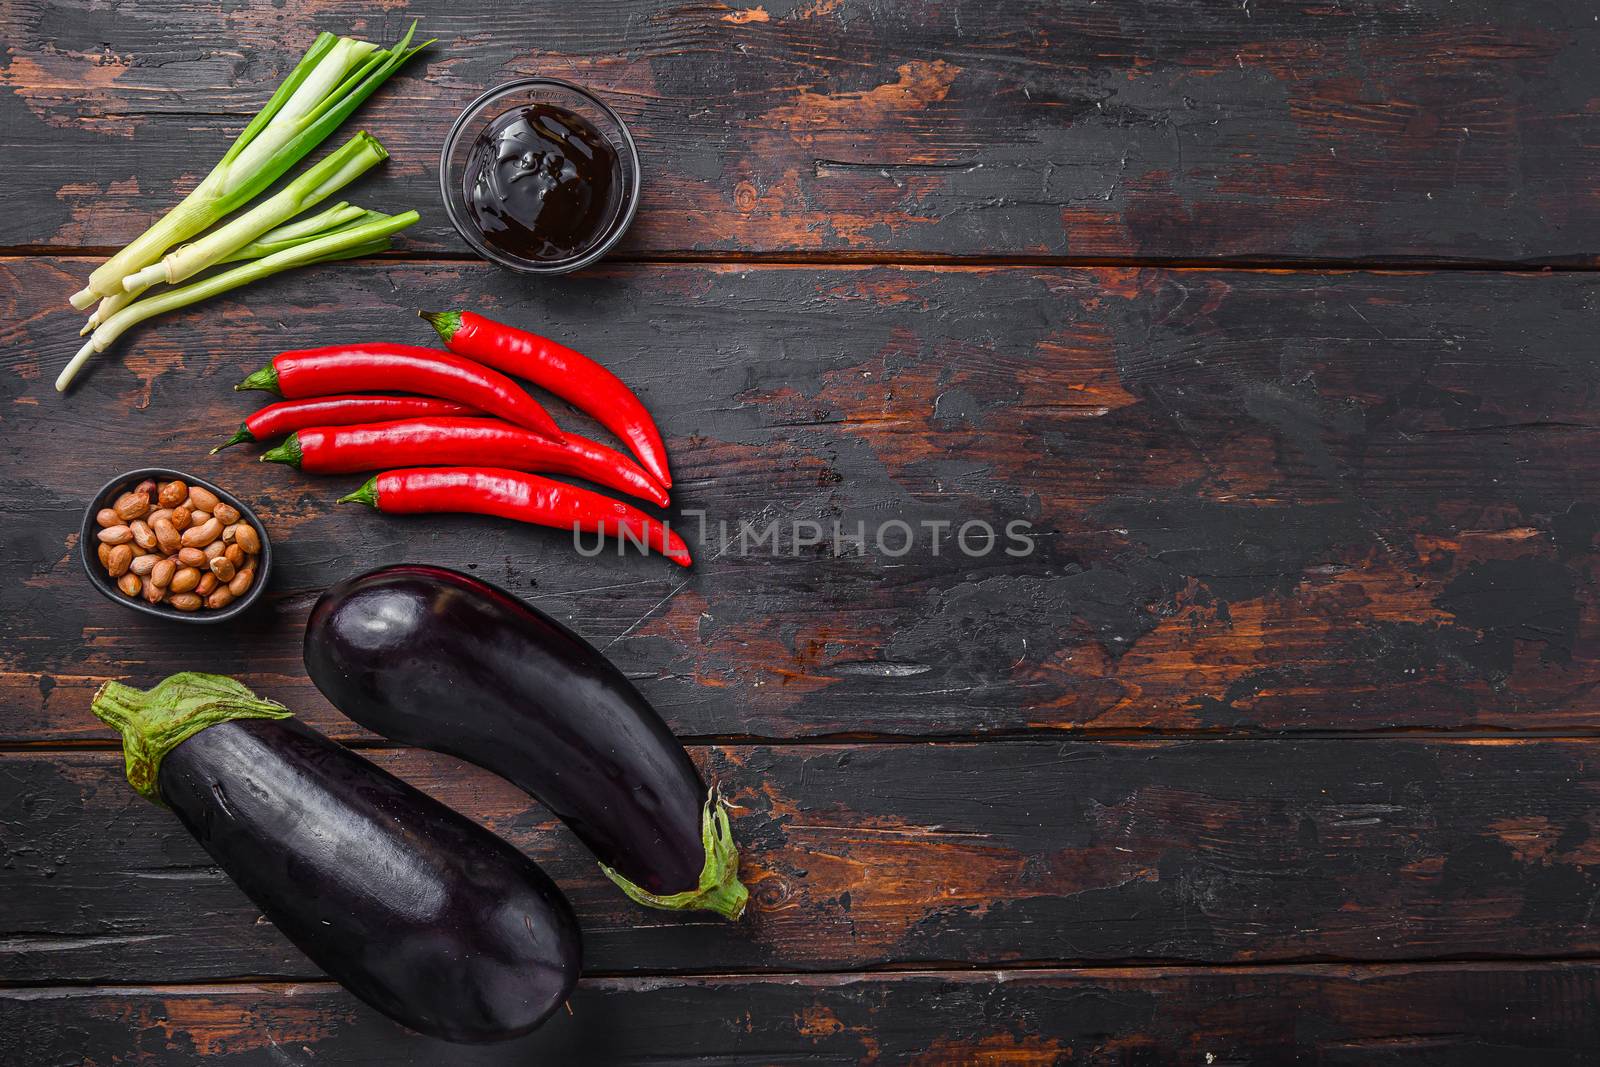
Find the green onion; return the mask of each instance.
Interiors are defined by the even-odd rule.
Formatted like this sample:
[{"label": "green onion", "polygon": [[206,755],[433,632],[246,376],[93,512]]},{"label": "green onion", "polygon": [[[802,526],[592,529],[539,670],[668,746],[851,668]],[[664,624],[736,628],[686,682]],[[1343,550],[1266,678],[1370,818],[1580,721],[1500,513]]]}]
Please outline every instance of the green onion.
[{"label": "green onion", "polygon": [[[275,252],[290,248],[310,238],[337,231],[356,221],[382,217],[380,213],[369,211],[342,201],[314,216],[278,227],[239,248],[218,262],[225,263],[262,258]],[[104,298],[80,331],[80,336],[90,333],[101,323],[136,299],[149,286],[142,286],[136,290],[126,291]]]},{"label": "green onion", "polygon": [[123,292],[123,279],[158,260],[170,247],[198,233],[252,199],[319,144],[405,62],[432,41],[412,47],[415,22],[391,49],[380,49],[368,42],[321,33],[297,66],[209,174],[181,203],[91,274],[88,286],[70,298],[74,308],[85,309],[100,299]]},{"label": "green onion", "polygon": [[91,355],[105,350],[126,329],[153,316],[184,307],[291,268],[370,254],[387,248],[387,237],[419,220],[417,212],[411,210],[395,216],[378,216],[344,224],[332,232],[317,236],[234,268],[135,302],[119,310],[101,323],[64,369],[54,385],[63,392]]},{"label": "green onion", "polygon": [[363,131],[289,184],[285,189],[195,242],[184,245],[162,259],[122,279],[122,290],[133,294],[159,282],[175,284],[226,258],[263,234],[330,196],[388,156],[378,139]]}]

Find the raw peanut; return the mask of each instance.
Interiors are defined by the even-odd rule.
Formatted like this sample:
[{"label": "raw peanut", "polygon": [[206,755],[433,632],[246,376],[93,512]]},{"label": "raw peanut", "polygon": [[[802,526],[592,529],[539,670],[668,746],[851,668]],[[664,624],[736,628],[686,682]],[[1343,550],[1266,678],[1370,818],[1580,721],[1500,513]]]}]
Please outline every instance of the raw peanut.
[{"label": "raw peanut", "polygon": [[135,487],[134,491],[152,499],[152,501],[158,492],[158,487],[156,482],[152,479],[144,479]]},{"label": "raw peanut", "polygon": [[145,577],[149,575],[156,564],[162,560],[162,556],[152,553],[135,556],[130,565],[130,570],[141,577]]},{"label": "raw peanut", "polygon": [[174,593],[181,593],[193,591],[199,583],[202,573],[194,567],[184,567],[179,569],[172,575],[170,589]]},{"label": "raw peanut", "polygon": [[131,573],[125,573],[118,579],[117,586],[122,593],[130,597],[135,597],[139,595],[143,587],[143,583],[139,577]]},{"label": "raw peanut", "polygon": [[225,526],[221,539],[226,543],[230,544],[234,542],[236,536],[238,525],[235,523]]},{"label": "raw peanut", "polygon": [[109,557],[112,546],[102,542],[97,545],[97,554],[99,561],[103,568],[109,566]]},{"label": "raw peanut", "polygon": [[111,508],[102,508],[97,512],[96,521],[100,527],[105,528],[121,524],[122,520],[115,510]]},{"label": "raw peanut", "polygon": [[191,523],[196,526],[202,525],[211,519],[211,514],[207,511],[195,509],[191,511]]},{"label": "raw peanut", "polygon": [[183,566],[198,568],[206,565],[208,558],[203,550],[190,547],[185,547],[180,549],[177,555],[178,560]]},{"label": "raw peanut", "polygon": [[227,583],[235,576],[237,569],[234,564],[223,555],[213,558],[210,562],[210,570],[217,578],[220,583]]},{"label": "raw peanut", "polygon": [[122,520],[130,520],[141,517],[150,510],[148,496],[134,492],[127,492],[119,496],[113,506],[114,510]]},{"label": "raw peanut", "polygon": [[145,599],[152,604],[160,603],[167,596],[167,590],[146,581],[144,586],[143,593]]},{"label": "raw peanut", "polygon": [[147,522],[141,519],[137,519],[130,523],[130,528],[134,541],[142,550],[151,551],[157,547],[158,543],[153,531]]},{"label": "raw peanut", "polygon": [[182,543],[180,534],[170,519],[164,518],[156,520],[152,524],[153,531],[156,535],[160,551],[167,554],[171,554],[179,550]]},{"label": "raw peanut", "polygon": [[244,551],[242,547],[236,544],[228,545],[224,553],[225,558],[237,568],[243,565],[245,559],[248,554]]},{"label": "raw peanut", "polygon": [[151,512],[144,518],[153,526],[156,520],[161,519],[166,519],[170,520],[172,513],[172,509],[166,508],[161,508]]},{"label": "raw peanut", "polygon": [[249,523],[240,523],[235,534],[235,541],[245,552],[253,554],[259,552],[261,547],[260,537],[255,529]]},{"label": "raw peanut", "polygon": [[182,536],[182,546],[198,547],[207,545],[217,540],[222,530],[222,525],[220,521],[213,518],[203,524],[186,529]]},{"label": "raw peanut", "polygon": [[123,525],[117,525],[100,530],[97,536],[101,542],[111,545],[123,544],[132,541],[132,532],[129,526]]},{"label": "raw peanut", "polygon": [[173,509],[171,520],[175,528],[181,532],[187,530],[192,522],[192,510],[181,504]]},{"label": "raw peanut", "polygon": [[195,589],[196,593],[202,596],[209,595],[218,585],[215,575],[206,572],[201,578]]},{"label": "raw peanut", "polygon": [[219,540],[204,547],[203,552],[208,560],[225,555],[226,546]]},{"label": "raw peanut", "polygon": [[218,497],[206,488],[198,486],[191,486],[189,492],[189,497],[195,508],[209,513],[213,513],[219,501]]},{"label": "raw peanut", "polygon": [[224,586],[216,589],[206,597],[205,603],[208,608],[215,610],[227,607],[234,599],[234,595]]},{"label": "raw peanut", "polygon": [[246,567],[238,571],[227,587],[230,593],[235,597],[243,596],[253,581],[255,571],[253,567]]},{"label": "raw peanut", "polygon": [[240,517],[239,511],[231,505],[219,501],[211,510],[212,514],[228,524],[237,523]]},{"label": "raw peanut", "polygon": [[173,480],[162,485],[159,490],[158,501],[161,507],[174,508],[188,496],[189,491],[185,483],[180,480]]},{"label": "raw peanut", "polygon": [[161,588],[168,588],[175,575],[176,567],[171,559],[162,559],[153,567],[149,577],[151,584]]},{"label": "raw peanut", "polygon": [[199,609],[202,604],[202,598],[194,593],[180,593],[170,597],[168,603],[174,608],[180,611],[191,612]]},{"label": "raw peanut", "polygon": [[120,544],[111,548],[108,557],[106,568],[110,576],[119,578],[128,573],[133,559],[134,551],[132,546],[128,544]]}]

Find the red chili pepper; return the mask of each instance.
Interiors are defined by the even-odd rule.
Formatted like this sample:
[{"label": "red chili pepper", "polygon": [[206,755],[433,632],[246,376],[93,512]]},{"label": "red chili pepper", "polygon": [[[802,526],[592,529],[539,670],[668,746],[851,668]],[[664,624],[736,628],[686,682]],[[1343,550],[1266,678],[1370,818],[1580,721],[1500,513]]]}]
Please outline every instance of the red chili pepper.
[{"label": "red chili pepper", "polygon": [[212,455],[236,443],[262,441],[310,427],[358,424],[427,416],[452,416],[477,414],[475,409],[465,405],[428,397],[367,395],[340,395],[275,403],[259,410],[245,419],[231,438],[212,450]]},{"label": "red chili pepper", "polygon": [[545,410],[533,397],[504,374],[461,357],[415,346],[374,343],[287,351],[237,385],[236,390],[265,389],[290,399],[374,390],[392,390],[457,401],[559,441],[562,433]]},{"label": "red chili pepper", "polygon": [[591,415],[627,443],[644,466],[666,488],[672,487],[665,446],[658,430],[642,402],[616,375],[591,358],[544,337],[496,322],[469,311],[423,312],[419,312],[436,330],[451,351],[513,375],[525,378],[570,402]]},{"label": "red chili pepper", "polygon": [[338,502],[361,502],[388,514],[459,512],[491,515],[561,529],[628,537],[686,567],[692,563],[688,548],[679,535],[664,524],[624,502],[540,476],[502,469],[474,467],[440,467],[397,470],[380,473]]},{"label": "red chili pepper", "polygon": [[575,434],[566,434],[561,442],[552,442],[520,427],[494,419],[435,417],[350,426],[305,428],[289,436],[283,443],[261,455],[260,460],[283,462],[313,474],[337,474],[404,466],[491,465],[502,468],[576,476],[666,506],[669,496],[651,477],[623,454]]}]

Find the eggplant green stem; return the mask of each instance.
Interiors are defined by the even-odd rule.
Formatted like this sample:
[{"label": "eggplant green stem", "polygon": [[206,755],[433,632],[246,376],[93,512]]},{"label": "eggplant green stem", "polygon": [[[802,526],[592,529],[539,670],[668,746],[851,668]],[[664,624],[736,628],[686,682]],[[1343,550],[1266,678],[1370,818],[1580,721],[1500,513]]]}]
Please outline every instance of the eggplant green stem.
[{"label": "eggplant green stem", "polygon": [[419,310],[418,315],[434,327],[443,343],[448,344],[461,326],[461,312],[455,310],[440,312],[434,312]]},{"label": "eggplant green stem", "polygon": [[138,793],[161,805],[158,780],[161,761],[186,739],[212,726],[239,719],[285,719],[293,714],[276,702],[261,699],[241,683],[229,677],[193,672],[181,672],[168,677],[149,690],[142,690],[114,681],[105,682],[93,697],[91,709],[96,716],[122,734],[127,780]]},{"label": "eggplant green stem", "polygon": [[377,479],[374,475],[356,490],[338,499],[335,503],[357,502],[376,509],[378,506]]},{"label": "eggplant green stem", "polygon": [[303,455],[297,433],[291,433],[283,442],[263,453],[258,458],[258,462],[278,462],[287,464],[297,469],[301,466]]},{"label": "eggplant green stem", "polygon": [[748,891],[738,878],[739,856],[731,834],[725,803],[714,786],[710,791],[702,813],[702,837],[705,861],[696,887],[676,894],[658,895],[649,893],[604,864],[600,865],[603,872],[631,899],[645,906],[666,910],[709,910],[733,922],[742,916],[748,901]]}]

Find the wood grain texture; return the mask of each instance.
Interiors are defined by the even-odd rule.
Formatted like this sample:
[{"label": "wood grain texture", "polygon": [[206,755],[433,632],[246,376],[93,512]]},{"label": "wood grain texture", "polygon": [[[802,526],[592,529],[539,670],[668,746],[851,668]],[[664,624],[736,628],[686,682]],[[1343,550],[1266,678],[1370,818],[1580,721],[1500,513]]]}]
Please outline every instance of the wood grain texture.
[{"label": "wood grain texture", "polygon": [[203,1063],[237,1067],[377,1067],[496,1067],[529,1063],[631,1065],[713,1064],[962,1064],[1031,1067],[1060,1064],[1212,1063],[1225,1065],[1301,1061],[1356,1067],[1392,1064],[1500,1065],[1515,1059],[1558,1067],[1589,1063],[1600,1034],[1600,978],[1593,963],[1554,963],[1535,967],[1489,963],[1434,966],[1309,966],[1216,970],[1163,968],[814,976],[589,979],[580,984],[569,1013],[559,1013],[533,1036],[501,1046],[450,1046],[402,1030],[330,983],[0,990],[0,1058],[34,1067],[60,1067],[142,1062],[157,1052],[164,1067]]},{"label": "wood grain texture", "polygon": [[439,206],[435,170],[439,147],[458,110],[487,87],[513,77],[555,74],[598,89],[631,122],[643,155],[645,202],[625,252],[1031,255],[1133,259],[1592,262],[1599,243],[1600,114],[1591,82],[1600,54],[1585,0],[1506,5],[1498,0],[1353,0],[1303,5],[1146,0],[913,4],[874,0],[495,4],[492,0],[418,0],[401,8],[340,0],[286,0],[270,5],[89,5],[13,0],[0,15],[0,150],[8,158],[8,210],[0,219],[0,246],[66,249],[111,246],[129,239],[201,177],[321,28],[391,40],[413,16],[440,39],[426,67],[396,79],[358,119],[386,142],[394,159],[356,191],[364,203],[422,208],[426,222],[405,237],[413,250],[464,252]]},{"label": "wood grain texture", "polygon": [[[567,892],[583,924],[586,974],[820,970],[905,965],[999,966],[1020,962],[1399,960],[1600,955],[1591,904],[1600,893],[1600,781],[1593,772],[1600,742],[1371,740],[732,746],[692,752],[729,797],[752,905],[743,923],[646,911],[628,903],[573,840],[524,795],[499,779],[448,758],[406,750],[375,750],[371,758],[439,799],[481,820],[536,859]],[[0,756],[0,838],[8,849],[0,873],[0,981],[37,983],[319,977],[165,812],[132,793],[108,751]]]},{"label": "wood grain texture", "polygon": [[[0,383],[0,504],[10,516],[0,537],[0,736],[16,743],[104,738],[85,708],[99,681],[205,666],[237,672],[343,737],[353,732],[304,681],[299,648],[303,619],[321,588],[377,563],[409,559],[474,569],[572,625],[623,666],[681,735],[709,738],[971,734],[1050,729],[1248,731],[1491,728],[1590,731],[1599,711],[1600,615],[1594,576],[1600,476],[1593,419],[1600,369],[1591,340],[1598,281],[1591,275],[1403,274],[1032,269],[625,266],[534,288],[478,265],[387,264],[323,269],[136,332],[64,399],[48,383],[74,344],[71,314],[41,310],[85,265],[36,257],[0,262],[7,298]],[[688,574],[650,557],[579,558],[566,535],[492,520],[388,517],[332,502],[359,478],[316,479],[253,461],[249,449],[205,455],[265,394],[235,395],[229,386],[280,349],[358,339],[426,340],[414,308],[465,305],[549,332],[605,359],[642,394],[668,436],[677,478],[678,522],[700,560]],[[115,473],[154,462],[195,470],[253,501],[275,536],[278,562],[267,606],[234,627],[176,631],[90,594],[72,543],[87,496]],[[965,522],[1030,523],[1031,554],[962,552],[954,533]],[[862,556],[832,535],[894,521],[917,528],[909,553],[897,528]],[[759,535],[776,522],[784,532],[779,548],[738,543],[741,523]],[[796,545],[794,523],[817,523],[825,544]],[[555,404],[565,425],[590,425]]]}]

